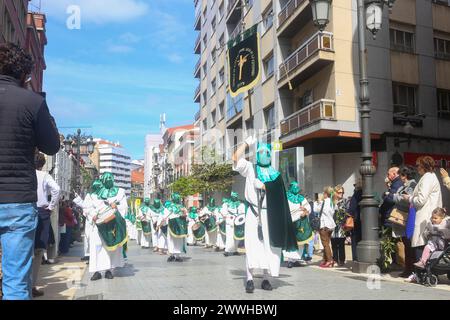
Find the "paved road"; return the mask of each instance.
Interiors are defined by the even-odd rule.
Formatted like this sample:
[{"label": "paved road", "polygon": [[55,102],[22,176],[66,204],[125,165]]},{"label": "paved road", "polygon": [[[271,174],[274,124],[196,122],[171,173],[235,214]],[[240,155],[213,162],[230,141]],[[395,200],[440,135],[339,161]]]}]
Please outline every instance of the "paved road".
[{"label": "paved road", "polygon": [[343,272],[319,269],[316,265],[290,269],[282,267],[280,277],[271,281],[275,290],[268,292],[260,289],[261,278],[255,278],[256,291],[251,295],[244,292],[245,274],[245,256],[237,256],[225,258],[221,253],[217,253],[210,249],[205,249],[198,247],[188,247],[188,253],[186,259],[183,263],[166,263],[167,256],[162,256],[136,246],[133,242],[130,246],[127,267],[116,270],[114,280],[101,279],[95,282],[89,281],[90,276],[88,272],[84,274],[80,288],[75,295],[75,299],[85,299],[156,300],[160,299],[175,300],[179,299],[194,300],[242,300],[281,299],[285,300],[320,299],[450,299],[450,291],[399,282],[381,280],[379,289],[368,290],[366,277],[353,274],[342,269]]}]

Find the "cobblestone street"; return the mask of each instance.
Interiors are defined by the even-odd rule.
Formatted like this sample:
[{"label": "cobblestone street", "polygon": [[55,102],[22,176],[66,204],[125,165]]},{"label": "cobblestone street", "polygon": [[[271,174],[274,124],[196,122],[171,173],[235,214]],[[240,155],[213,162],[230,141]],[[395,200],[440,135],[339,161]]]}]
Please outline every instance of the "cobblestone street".
[{"label": "cobblestone street", "polygon": [[255,294],[246,294],[244,290],[245,274],[245,256],[236,256],[226,258],[220,253],[198,247],[188,247],[188,253],[183,263],[166,263],[167,256],[163,256],[153,253],[150,249],[144,250],[138,247],[132,242],[128,254],[128,263],[125,268],[116,271],[114,280],[101,279],[95,282],[89,280],[90,276],[87,271],[84,275],[81,284],[73,299],[94,300],[110,299],[127,300],[153,300],[157,299],[178,300],[246,300],[281,299],[285,300],[322,299],[348,299],[352,300],[363,299],[450,299],[449,285],[447,279],[440,277],[442,284],[435,288],[428,288],[420,285],[403,283],[403,279],[383,275],[378,289],[369,290],[366,277],[351,273],[347,268],[322,270],[317,265],[320,258],[316,256],[311,266],[289,269],[283,267],[279,278],[272,280],[273,291],[267,292],[260,289],[261,278],[255,278]]}]

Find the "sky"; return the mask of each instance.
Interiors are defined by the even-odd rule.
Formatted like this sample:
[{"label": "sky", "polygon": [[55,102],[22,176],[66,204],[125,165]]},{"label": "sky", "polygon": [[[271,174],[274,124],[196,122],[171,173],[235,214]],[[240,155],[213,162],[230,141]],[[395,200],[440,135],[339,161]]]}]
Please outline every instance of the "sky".
[{"label": "sky", "polygon": [[[133,159],[142,159],[144,155],[145,134],[159,133],[159,115],[166,112],[166,127],[191,124],[199,107],[193,101],[193,95],[198,83],[192,76],[198,57],[192,52],[197,35],[194,29],[194,0],[41,0],[41,10],[48,16],[46,29],[48,41],[45,53],[47,68],[44,74],[44,90],[47,94],[48,105],[62,134],[74,133],[78,127],[91,127],[81,129],[87,134],[119,143],[129,152]],[[77,7],[80,13],[80,29],[77,25]],[[36,0],[32,4],[40,3]]]}]

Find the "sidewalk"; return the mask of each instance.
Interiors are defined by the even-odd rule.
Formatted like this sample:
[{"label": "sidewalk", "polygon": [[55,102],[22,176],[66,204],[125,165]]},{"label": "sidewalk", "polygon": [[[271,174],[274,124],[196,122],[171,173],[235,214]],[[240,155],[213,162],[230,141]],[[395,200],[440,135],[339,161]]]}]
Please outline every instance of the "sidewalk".
[{"label": "sidewalk", "polygon": [[83,255],[83,243],[74,242],[74,247],[70,249],[68,255],[58,257],[55,264],[49,265],[42,265],[39,274],[38,289],[44,290],[44,296],[33,299],[36,300],[73,300],[76,292],[80,287],[81,280],[88,265],[80,260]]}]

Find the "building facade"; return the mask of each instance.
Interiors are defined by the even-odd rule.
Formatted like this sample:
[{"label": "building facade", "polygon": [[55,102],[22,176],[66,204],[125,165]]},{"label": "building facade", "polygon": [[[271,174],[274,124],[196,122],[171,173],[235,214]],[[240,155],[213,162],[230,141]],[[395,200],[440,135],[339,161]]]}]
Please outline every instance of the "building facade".
[{"label": "building facade", "polygon": [[144,171],[144,196],[154,199],[159,188],[158,187],[161,182],[155,172],[154,167],[159,163],[160,153],[160,145],[162,145],[162,134],[147,134],[145,140],[145,148]]},{"label": "building facade", "polygon": [[143,165],[136,168],[132,169],[131,174],[131,197],[134,199],[139,199],[143,200],[144,196],[144,167]]},{"label": "building facade", "polygon": [[94,152],[90,158],[96,166],[100,175],[106,172],[111,172],[114,176],[116,186],[124,189],[128,198],[131,194],[131,158],[123,147],[119,144],[100,139],[93,139],[97,143]]},{"label": "building facade", "polygon": [[27,20],[28,4],[29,0],[2,0],[0,3],[0,43],[10,42],[15,43],[21,46],[21,47],[25,47],[27,32]]},{"label": "building facade", "polygon": [[[333,0],[329,23],[322,33],[313,24],[310,3],[306,0],[271,0],[251,1],[231,0],[213,1],[199,0],[194,2],[196,15],[194,29],[200,31],[193,51],[200,56],[193,75],[201,81],[194,95],[194,101],[200,104],[194,121],[200,128],[200,138],[195,145],[196,152],[203,145],[215,145],[217,150],[226,150],[224,158],[229,159],[232,150],[250,130],[259,130],[269,142],[281,141],[285,150],[278,155],[299,149],[297,163],[287,163],[286,167],[296,167],[295,174],[287,174],[288,179],[300,180],[304,192],[309,196],[322,192],[324,185],[344,184],[346,196],[351,196],[354,182],[359,174],[361,143],[359,116],[359,78],[356,0]],[[392,12],[385,9],[382,28],[374,40],[367,30],[368,62],[372,116],[371,121],[372,143],[377,170],[375,190],[383,191],[386,171],[393,161],[405,163],[406,152],[450,155],[450,132],[444,129],[450,124],[450,81],[448,75],[450,71],[450,7],[448,1],[396,0]],[[262,79],[253,90],[232,99],[228,93],[226,51],[226,43],[256,23],[260,37]],[[242,191],[242,181],[236,178],[235,190]]]}]

